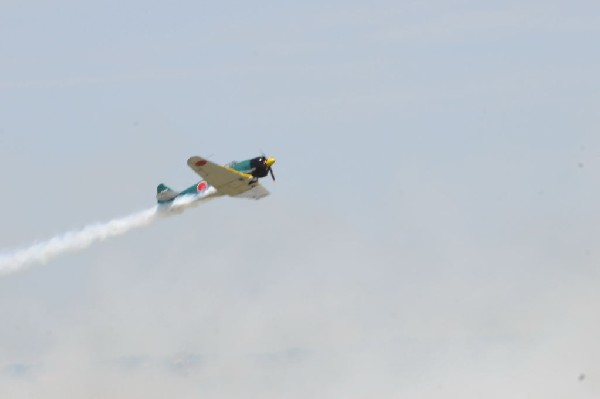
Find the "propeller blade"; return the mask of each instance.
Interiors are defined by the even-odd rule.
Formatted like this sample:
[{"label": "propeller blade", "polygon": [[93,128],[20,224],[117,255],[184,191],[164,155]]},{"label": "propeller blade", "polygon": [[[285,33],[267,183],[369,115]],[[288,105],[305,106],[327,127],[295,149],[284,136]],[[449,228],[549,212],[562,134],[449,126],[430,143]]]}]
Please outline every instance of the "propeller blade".
[{"label": "propeller blade", "polygon": [[275,178],[274,173],[272,168],[273,167],[269,168],[269,171],[271,176],[274,182],[275,180]]}]

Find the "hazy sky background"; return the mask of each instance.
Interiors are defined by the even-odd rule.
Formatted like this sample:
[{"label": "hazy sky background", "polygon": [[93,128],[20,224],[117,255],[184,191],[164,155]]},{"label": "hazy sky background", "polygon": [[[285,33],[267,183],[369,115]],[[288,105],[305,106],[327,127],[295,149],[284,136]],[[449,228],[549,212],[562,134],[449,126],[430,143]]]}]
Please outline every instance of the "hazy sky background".
[{"label": "hazy sky background", "polygon": [[157,183],[183,189],[198,179],[185,163],[190,155],[203,155],[222,163],[266,153],[277,158],[277,183],[264,182],[273,195],[261,201],[219,200],[25,272],[0,279],[0,397],[165,398],[597,398],[600,394],[599,241],[600,165],[600,3],[593,1],[518,1],[288,2],[28,1],[0,0],[0,167],[3,172],[0,248],[7,251],[67,230],[153,206]]}]

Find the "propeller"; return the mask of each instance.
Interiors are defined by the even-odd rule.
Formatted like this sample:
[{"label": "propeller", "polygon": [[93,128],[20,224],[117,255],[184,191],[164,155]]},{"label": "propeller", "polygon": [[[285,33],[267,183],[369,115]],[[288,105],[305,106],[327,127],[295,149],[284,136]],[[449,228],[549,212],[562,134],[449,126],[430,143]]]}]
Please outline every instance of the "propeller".
[{"label": "propeller", "polygon": [[272,166],[275,162],[275,159],[273,158],[267,157],[264,152],[261,151],[264,161],[263,161],[268,170],[268,172],[271,176],[273,181],[275,181],[276,180],[274,174]]},{"label": "propeller", "polygon": [[269,172],[271,176],[273,181],[275,181],[276,180],[274,174],[272,167],[269,167]]}]

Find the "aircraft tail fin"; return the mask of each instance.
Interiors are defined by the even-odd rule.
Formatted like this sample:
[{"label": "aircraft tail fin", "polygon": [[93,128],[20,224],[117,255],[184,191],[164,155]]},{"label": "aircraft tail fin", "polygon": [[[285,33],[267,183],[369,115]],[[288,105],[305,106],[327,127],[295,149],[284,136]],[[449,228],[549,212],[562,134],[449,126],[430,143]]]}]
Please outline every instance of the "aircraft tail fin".
[{"label": "aircraft tail fin", "polygon": [[157,192],[156,199],[157,197],[157,202],[160,203],[168,202],[174,199],[180,193],[178,192],[173,190],[164,184],[162,183],[157,186]]}]

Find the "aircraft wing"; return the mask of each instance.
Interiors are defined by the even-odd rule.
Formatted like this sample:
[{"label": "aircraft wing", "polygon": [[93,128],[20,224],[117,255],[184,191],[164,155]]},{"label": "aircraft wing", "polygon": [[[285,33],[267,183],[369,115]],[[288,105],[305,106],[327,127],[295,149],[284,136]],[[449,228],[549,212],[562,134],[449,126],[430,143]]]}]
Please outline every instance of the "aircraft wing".
[{"label": "aircraft wing", "polygon": [[256,185],[248,190],[240,194],[235,195],[236,198],[259,199],[267,196],[270,194],[268,190],[265,187],[258,183],[256,183]]},{"label": "aircraft wing", "polygon": [[[251,183],[252,179],[251,175],[239,172],[234,170],[214,163],[198,156],[193,156],[188,159],[187,163],[195,172],[216,189],[219,194],[249,198],[253,198],[257,199],[268,195],[268,191],[257,182]],[[247,195],[240,195],[247,192]]]}]

